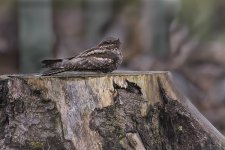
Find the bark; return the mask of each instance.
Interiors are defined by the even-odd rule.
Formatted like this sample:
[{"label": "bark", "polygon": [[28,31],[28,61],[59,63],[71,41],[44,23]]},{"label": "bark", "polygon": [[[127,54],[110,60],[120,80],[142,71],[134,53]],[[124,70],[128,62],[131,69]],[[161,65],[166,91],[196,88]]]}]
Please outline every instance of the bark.
[{"label": "bark", "polygon": [[223,150],[225,146],[225,139],[195,108],[192,104],[175,89],[169,72],[118,72],[110,74],[78,73],[67,73],[55,76],[16,75],[6,76],[0,76],[0,150],[15,150],[83,150],[116,149],[139,150],[159,150],[164,149],[168,150],[187,149],[219,149]]}]

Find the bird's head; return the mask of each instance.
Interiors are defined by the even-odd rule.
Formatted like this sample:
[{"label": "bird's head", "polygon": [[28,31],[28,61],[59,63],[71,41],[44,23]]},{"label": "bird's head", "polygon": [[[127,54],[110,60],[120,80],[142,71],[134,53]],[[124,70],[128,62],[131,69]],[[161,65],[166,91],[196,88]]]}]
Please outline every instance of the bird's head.
[{"label": "bird's head", "polygon": [[98,47],[109,49],[119,49],[119,48],[121,44],[120,40],[117,38],[111,37],[109,37],[105,39],[98,44]]}]

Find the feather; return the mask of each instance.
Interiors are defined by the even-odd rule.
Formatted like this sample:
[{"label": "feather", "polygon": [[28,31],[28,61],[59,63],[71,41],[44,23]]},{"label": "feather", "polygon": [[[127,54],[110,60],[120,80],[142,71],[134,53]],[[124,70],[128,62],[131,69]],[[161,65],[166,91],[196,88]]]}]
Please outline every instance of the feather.
[{"label": "feather", "polygon": [[62,59],[56,59],[54,60],[44,60],[41,62],[43,65],[43,67],[50,67],[57,63],[62,62]]},{"label": "feather", "polygon": [[57,69],[51,69],[43,72],[42,75],[43,76],[47,76],[57,74],[68,70],[65,68],[59,68]]}]

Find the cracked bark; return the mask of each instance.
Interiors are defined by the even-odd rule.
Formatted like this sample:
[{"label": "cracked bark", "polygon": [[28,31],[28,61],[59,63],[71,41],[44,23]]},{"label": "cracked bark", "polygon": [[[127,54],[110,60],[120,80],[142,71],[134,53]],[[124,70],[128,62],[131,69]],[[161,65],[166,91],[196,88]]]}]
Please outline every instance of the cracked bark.
[{"label": "cracked bark", "polygon": [[145,150],[162,149],[168,150],[185,149],[225,149],[225,142],[224,138],[195,108],[191,103],[176,90],[172,83],[171,78],[168,72],[119,72],[110,74],[74,73],[61,74],[57,76],[45,77],[40,77],[29,75],[0,76],[0,149],[13,150],[36,150],[40,149],[65,150],[85,150],[112,149]]}]

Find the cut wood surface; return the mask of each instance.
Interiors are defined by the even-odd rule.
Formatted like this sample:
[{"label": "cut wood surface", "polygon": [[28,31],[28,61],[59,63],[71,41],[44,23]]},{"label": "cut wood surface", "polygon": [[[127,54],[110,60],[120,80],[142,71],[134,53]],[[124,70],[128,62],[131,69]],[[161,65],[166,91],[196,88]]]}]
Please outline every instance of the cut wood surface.
[{"label": "cut wood surface", "polygon": [[180,94],[174,86],[169,72],[123,72],[125,71],[108,74],[70,72],[52,76],[24,75],[6,75],[0,76],[0,150],[15,150],[65,150],[115,150],[119,149],[136,150],[159,150],[163,149],[167,150],[204,149],[218,149],[225,150],[225,139],[198,111],[190,102],[187,98]]}]

